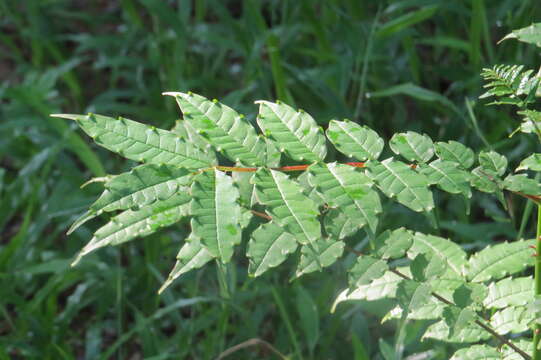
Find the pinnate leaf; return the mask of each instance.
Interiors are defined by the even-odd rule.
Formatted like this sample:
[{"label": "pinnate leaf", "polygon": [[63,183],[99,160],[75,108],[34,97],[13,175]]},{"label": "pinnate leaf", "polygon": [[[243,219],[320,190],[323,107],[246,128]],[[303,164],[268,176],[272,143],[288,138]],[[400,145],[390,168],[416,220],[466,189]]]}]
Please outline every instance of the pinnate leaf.
[{"label": "pinnate leaf", "polygon": [[297,111],[283,103],[274,103],[266,101],[257,101],[256,103],[260,105],[257,122],[260,127],[266,136],[271,139],[280,150],[285,152],[291,158],[298,161],[323,161],[327,152],[326,143],[326,139],[321,130],[317,125],[313,118],[307,113],[301,110]]},{"label": "pinnate leaf", "polygon": [[365,126],[362,126],[348,120],[342,121],[333,120],[330,122],[326,133],[328,138],[340,152],[349,157],[354,157],[361,161],[372,160],[376,160],[379,156],[384,146],[384,142],[375,131]]}]

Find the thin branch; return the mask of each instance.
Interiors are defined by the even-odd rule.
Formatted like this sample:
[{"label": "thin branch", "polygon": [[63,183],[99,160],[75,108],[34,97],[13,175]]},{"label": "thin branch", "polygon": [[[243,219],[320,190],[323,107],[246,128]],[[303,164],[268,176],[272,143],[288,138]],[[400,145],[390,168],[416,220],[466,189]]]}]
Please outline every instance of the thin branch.
[{"label": "thin branch", "polygon": [[[493,329],[489,326],[482,322],[481,320],[477,319],[475,323],[489,333],[503,344],[507,345],[511,348],[517,353],[527,360],[531,360],[530,356],[507,339],[503,336],[499,334]],[[456,306],[454,303],[448,300],[436,293],[432,291],[431,295],[435,298],[444,303],[452,306]],[[395,269],[391,269],[389,270],[402,278],[408,280],[412,280],[410,277]]]},{"label": "thin branch", "polygon": [[221,360],[230,355],[240,350],[248,347],[257,346],[261,346],[266,348],[275,354],[283,360],[287,360],[287,357],[266,341],[258,338],[253,338],[238,344],[226,350],[220,354],[216,360]]}]

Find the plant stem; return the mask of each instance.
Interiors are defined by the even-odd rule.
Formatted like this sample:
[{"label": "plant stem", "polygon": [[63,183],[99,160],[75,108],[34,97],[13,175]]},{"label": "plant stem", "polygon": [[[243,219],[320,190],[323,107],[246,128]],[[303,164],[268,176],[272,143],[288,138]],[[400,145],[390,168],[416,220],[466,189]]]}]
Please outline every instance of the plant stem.
[{"label": "plant stem", "polygon": [[[507,345],[526,360],[533,360],[529,355],[515,345],[509,340],[503,336],[499,334],[493,329],[482,321],[478,319],[473,322],[479,326],[489,333],[495,338],[503,344]],[[448,305],[456,306],[454,303],[446,299],[440,295],[432,291],[431,295],[440,301]],[[396,269],[390,269],[390,271],[403,278],[407,280],[411,280],[411,278],[403,273]],[[539,360],[534,357],[533,359],[534,360]],[[537,270],[537,262],[536,264],[536,272]],[[539,213],[541,215],[541,209]],[[534,355],[535,357],[535,349],[534,351]],[[539,236],[538,241],[539,243]],[[537,282],[536,287],[537,289]]]},{"label": "plant stem", "polygon": [[[535,271],[534,275],[535,289],[535,298],[541,294],[541,257],[540,253],[541,245],[541,205],[538,205],[537,223],[536,236],[536,252]],[[538,345],[541,338],[541,325],[537,322],[534,329],[533,352],[533,360],[541,360],[541,350],[538,349]]]}]

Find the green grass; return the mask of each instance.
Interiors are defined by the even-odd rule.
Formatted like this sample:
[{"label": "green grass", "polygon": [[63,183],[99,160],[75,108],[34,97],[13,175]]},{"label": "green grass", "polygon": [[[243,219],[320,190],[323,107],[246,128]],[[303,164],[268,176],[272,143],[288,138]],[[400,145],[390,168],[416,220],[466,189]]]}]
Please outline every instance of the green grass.
[{"label": "green grass", "polygon": [[[438,343],[418,341],[419,328],[427,324],[390,322],[382,324],[377,320],[387,309],[385,302],[341,305],[335,314],[328,313],[336,293],[346,285],[344,270],[354,256],[322,274],[312,274],[290,284],[290,274],[281,269],[256,280],[246,277],[247,262],[187,274],[161,296],[156,293],[187,230],[181,227],[120,248],[100,250],[73,269],[68,266],[76,253],[88,239],[98,222],[91,222],[67,238],[66,229],[98,194],[98,186],[90,184],[81,191],[79,186],[92,177],[126,170],[130,165],[91,144],[71,123],[48,117],[50,113],[93,112],[121,116],[167,128],[180,116],[174,101],[160,95],[164,91],[193,91],[225,102],[254,119],[256,99],[279,99],[309,111],[323,127],[335,116],[365,123],[386,135],[405,130],[422,131],[439,140],[456,139],[478,150],[490,145],[513,160],[533,149],[535,141],[526,137],[507,138],[517,124],[510,112],[485,107],[475,99],[481,92],[480,69],[496,63],[523,63],[533,68],[539,61],[534,48],[511,41],[494,46],[507,32],[539,20],[541,8],[537,1],[486,1],[456,2],[431,0],[362,2],[357,0],[239,1],[202,0],[196,1],[129,0],[100,2],[78,2],[62,0],[0,1],[0,194],[0,359],[127,359],[137,355],[146,359],[214,359],[233,346],[253,338],[264,340],[289,359],[401,359],[430,350],[430,359],[447,359],[452,350]],[[521,215],[512,213],[512,223],[496,201],[477,195],[467,217],[463,200],[442,198],[439,215],[440,231],[471,247],[520,233],[531,234]],[[234,359],[280,358],[262,343],[254,343],[227,357]],[[384,219],[382,227],[393,227],[411,221],[411,213],[398,209]],[[350,247],[363,246],[358,240]]]}]

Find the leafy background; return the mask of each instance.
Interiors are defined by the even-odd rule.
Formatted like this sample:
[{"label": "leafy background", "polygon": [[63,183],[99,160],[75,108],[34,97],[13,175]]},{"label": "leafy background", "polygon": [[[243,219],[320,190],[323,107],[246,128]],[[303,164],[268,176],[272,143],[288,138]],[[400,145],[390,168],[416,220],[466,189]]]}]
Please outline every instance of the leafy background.
[{"label": "leafy background", "polygon": [[[378,322],[388,308],[384,301],[340,305],[332,315],[328,312],[339,290],[347,283],[345,273],[355,254],[322,273],[311,274],[291,283],[287,265],[255,280],[247,277],[248,261],[240,255],[225,273],[213,267],[187,274],[159,297],[156,292],[173,264],[178,245],[188,230],[182,226],[118,248],[102,249],[73,268],[68,267],[76,253],[90,237],[100,219],[88,223],[67,238],[67,228],[99,194],[99,187],[91,184],[80,191],[79,186],[93,176],[125,171],[133,165],[95,146],[70,123],[47,115],[60,112],[118,115],[168,129],[180,115],[173,100],[160,94],[164,91],[193,91],[222,101],[254,119],[257,108],[252,101],[277,98],[308,111],[324,128],[332,118],[347,118],[367,124],[389,139],[394,132],[410,130],[424,132],[438,140],[457,140],[477,150],[492,148],[507,155],[511,162],[534,150],[535,138],[508,136],[518,124],[510,110],[486,107],[476,97],[482,92],[480,70],[495,63],[522,64],[536,69],[539,55],[536,49],[511,40],[495,45],[509,31],[539,20],[541,5],[534,1],[376,1],[231,1],[205,0],[193,1],[131,0],[114,1],[0,0],[0,315],[0,359],[215,359],[232,346],[257,337],[295,359],[398,359],[423,353],[430,359],[448,359],[454,348],[435,342],[420,342],[419,336],[428,323]],[[495,199],[475,194],[469,216],[461,199],[438,196],[440,231],[468,249],[532,234],[522,216],[523,200],[509,197],[510,213],[505,213]],[[412,223],[412,212],[398,207],[386,210],[381,228],[393,228]],[[258,344],[246,347],[230,357],[245,359],[276,358],[267,345]],[[434,231],[425,219],[420,218],[413,230]]]}]

